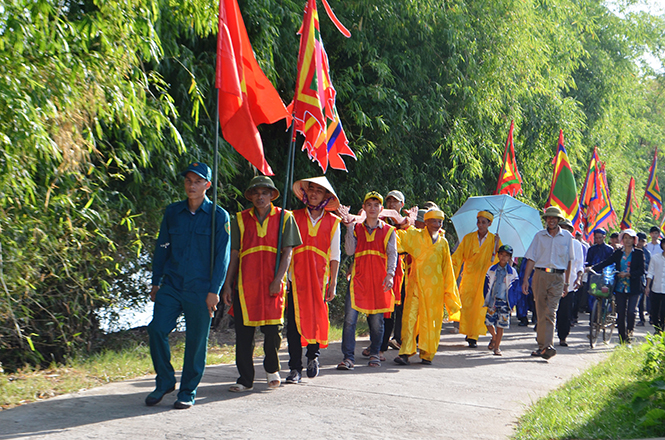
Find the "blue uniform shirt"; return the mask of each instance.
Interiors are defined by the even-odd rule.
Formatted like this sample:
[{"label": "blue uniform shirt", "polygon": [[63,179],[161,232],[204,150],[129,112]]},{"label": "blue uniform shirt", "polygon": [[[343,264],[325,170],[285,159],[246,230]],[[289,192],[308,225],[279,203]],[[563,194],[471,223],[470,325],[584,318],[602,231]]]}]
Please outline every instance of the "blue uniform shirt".
[{"label": "blue uniform shirt", "polygon": [[594,245],[590,247],[587,253],[586,262],[586,266],[593,266],[603,261],[608,258],[614,251],[612,247],[604,243],[598,245]]},{"label": "blue uniform shirt", "polygon": [[187,200],[174,203],[166,207],[154,253],[152,285],[168,285],[181,292],[189,292],[200,295],[206,294],[210,292],[218,294],[225,280],[230,258],[229,214],[217,205],[215,241],[215,262],[212,280],[210,276],[212,203],[206,196],[203,202],[193,215],[189,210]]}]

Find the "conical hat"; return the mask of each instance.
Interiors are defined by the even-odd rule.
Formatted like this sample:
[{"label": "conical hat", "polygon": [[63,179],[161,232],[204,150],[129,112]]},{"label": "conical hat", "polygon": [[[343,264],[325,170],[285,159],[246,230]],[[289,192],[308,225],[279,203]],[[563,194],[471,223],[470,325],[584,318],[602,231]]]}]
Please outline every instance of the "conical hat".
[{"label": "conical hat", "polygon": [[332,194],[333,198],[325,207],[325,210],[329,211],[333,211],[337,210],[340,204],[339,200],[332,186],[328,180],[324,175],[320,177],[308,178],[299,180],[294,183],[292,188],[294,193],[298,199],[302,201],[303,197],[303,192],[308,188],[308,181],[319,185],[327,190]]}]

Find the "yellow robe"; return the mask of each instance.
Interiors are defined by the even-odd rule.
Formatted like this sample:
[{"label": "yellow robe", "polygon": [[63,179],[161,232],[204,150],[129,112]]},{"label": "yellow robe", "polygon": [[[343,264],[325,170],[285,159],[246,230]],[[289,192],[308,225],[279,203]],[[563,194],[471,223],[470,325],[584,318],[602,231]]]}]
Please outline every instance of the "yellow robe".
[{"label": "yellow robe", "polygon": [[436,243],[432,243],[431,237],[426,229],[411,228],[407,230],[398,230],[398,252],[405,252],[411,255],[412,261],[407,283],[402,322],[402,343],[399,355],[412,355],[416,353],[416,338],[417,336],[421,359],[432,360],[438,348],[444,309],[444,304],[451,316],[459,312],[461,305],[454,275],[448,242],[440,232]]},{"label": "yellow robe", "polygon": [[485,277],[490,266],[498,261],[498,257],[491,258],[495,247],[495,235],[489,232],[482,246],[479,245],[478,233],[475,231],[466,235],[453,255],[452,260],[456,280],[458,278],[463,265],[462,278],[459,289],[462,307],[459,332],[472,339],[478,339],[478,335],[484,335],[488,332],[485,323],[486,310],[483,306],[484,299],[483,292]]}]

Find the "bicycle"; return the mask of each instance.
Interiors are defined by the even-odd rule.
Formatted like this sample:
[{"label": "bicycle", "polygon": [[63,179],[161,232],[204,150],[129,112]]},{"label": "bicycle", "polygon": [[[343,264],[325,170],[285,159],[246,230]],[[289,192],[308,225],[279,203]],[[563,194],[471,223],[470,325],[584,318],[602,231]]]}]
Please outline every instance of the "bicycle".
[{"label": "bicycle", "polygon": [[616,275],[618,271],[609,269],[600,274],[591,271],[589,278],[589,294],[593,295],[596,299],[594,303],[590,317],[589,335],[588,336],[591,348],[595,347],[599,335],[602,331],[603,342],[608,345],[611,340],[617,318],[615,301],[613,292],[614,288]]}]

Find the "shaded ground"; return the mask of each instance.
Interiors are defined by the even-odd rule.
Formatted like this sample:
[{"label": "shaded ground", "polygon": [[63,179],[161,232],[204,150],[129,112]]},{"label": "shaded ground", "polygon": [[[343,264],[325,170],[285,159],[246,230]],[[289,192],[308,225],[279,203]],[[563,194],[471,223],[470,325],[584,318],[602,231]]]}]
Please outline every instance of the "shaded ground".
[{"label": "shaded ground", "polygon": [[[194,408],[184,411],[172,410],[175,393],[167,396],[159,406],[149,408],[143,405],[144,398],[154,387],[154,377],[116,383],[0,412],[0,439],[31,438],[75,439],[116,438],[120,439],[233,438],[354,438],[358,437],[488,439],[506,438],[512,433],[513,425],[529,404],[589,366],[604,358],[613,345],[590,349],[586,337],[587,325],[576,326],[568,339],[570,347],[558,347],[558,355],[549,361],[528,356],[535,347],[533,327],[518,327],[514,321],[502,344],[503,357],[493,356],[486,348],[489,338],[481,338],[478,349],[467,349],[462,335],[452,334],[452,325],[444,325],[440,347],[432,366],[414,365],[400,368],[391,361],[398,354],[393,349],[387,353],[388,360],[378,369],[368,367],[359,354],[366,341],[358,341],[355,371],[337,371],[334,366],[341,360],[340,344],[335,342],[323,352],[321,375],[297,385],[283,385],[279,390],[268,390],[260,358],[256,360],[257,380],[253,393],[233,394],[227,388],[238,378],[235,365],[208,366]],[[282,378],[287,375],[288,354],[282,349]],[[639,336],[646,330],[638,327]]]}]

